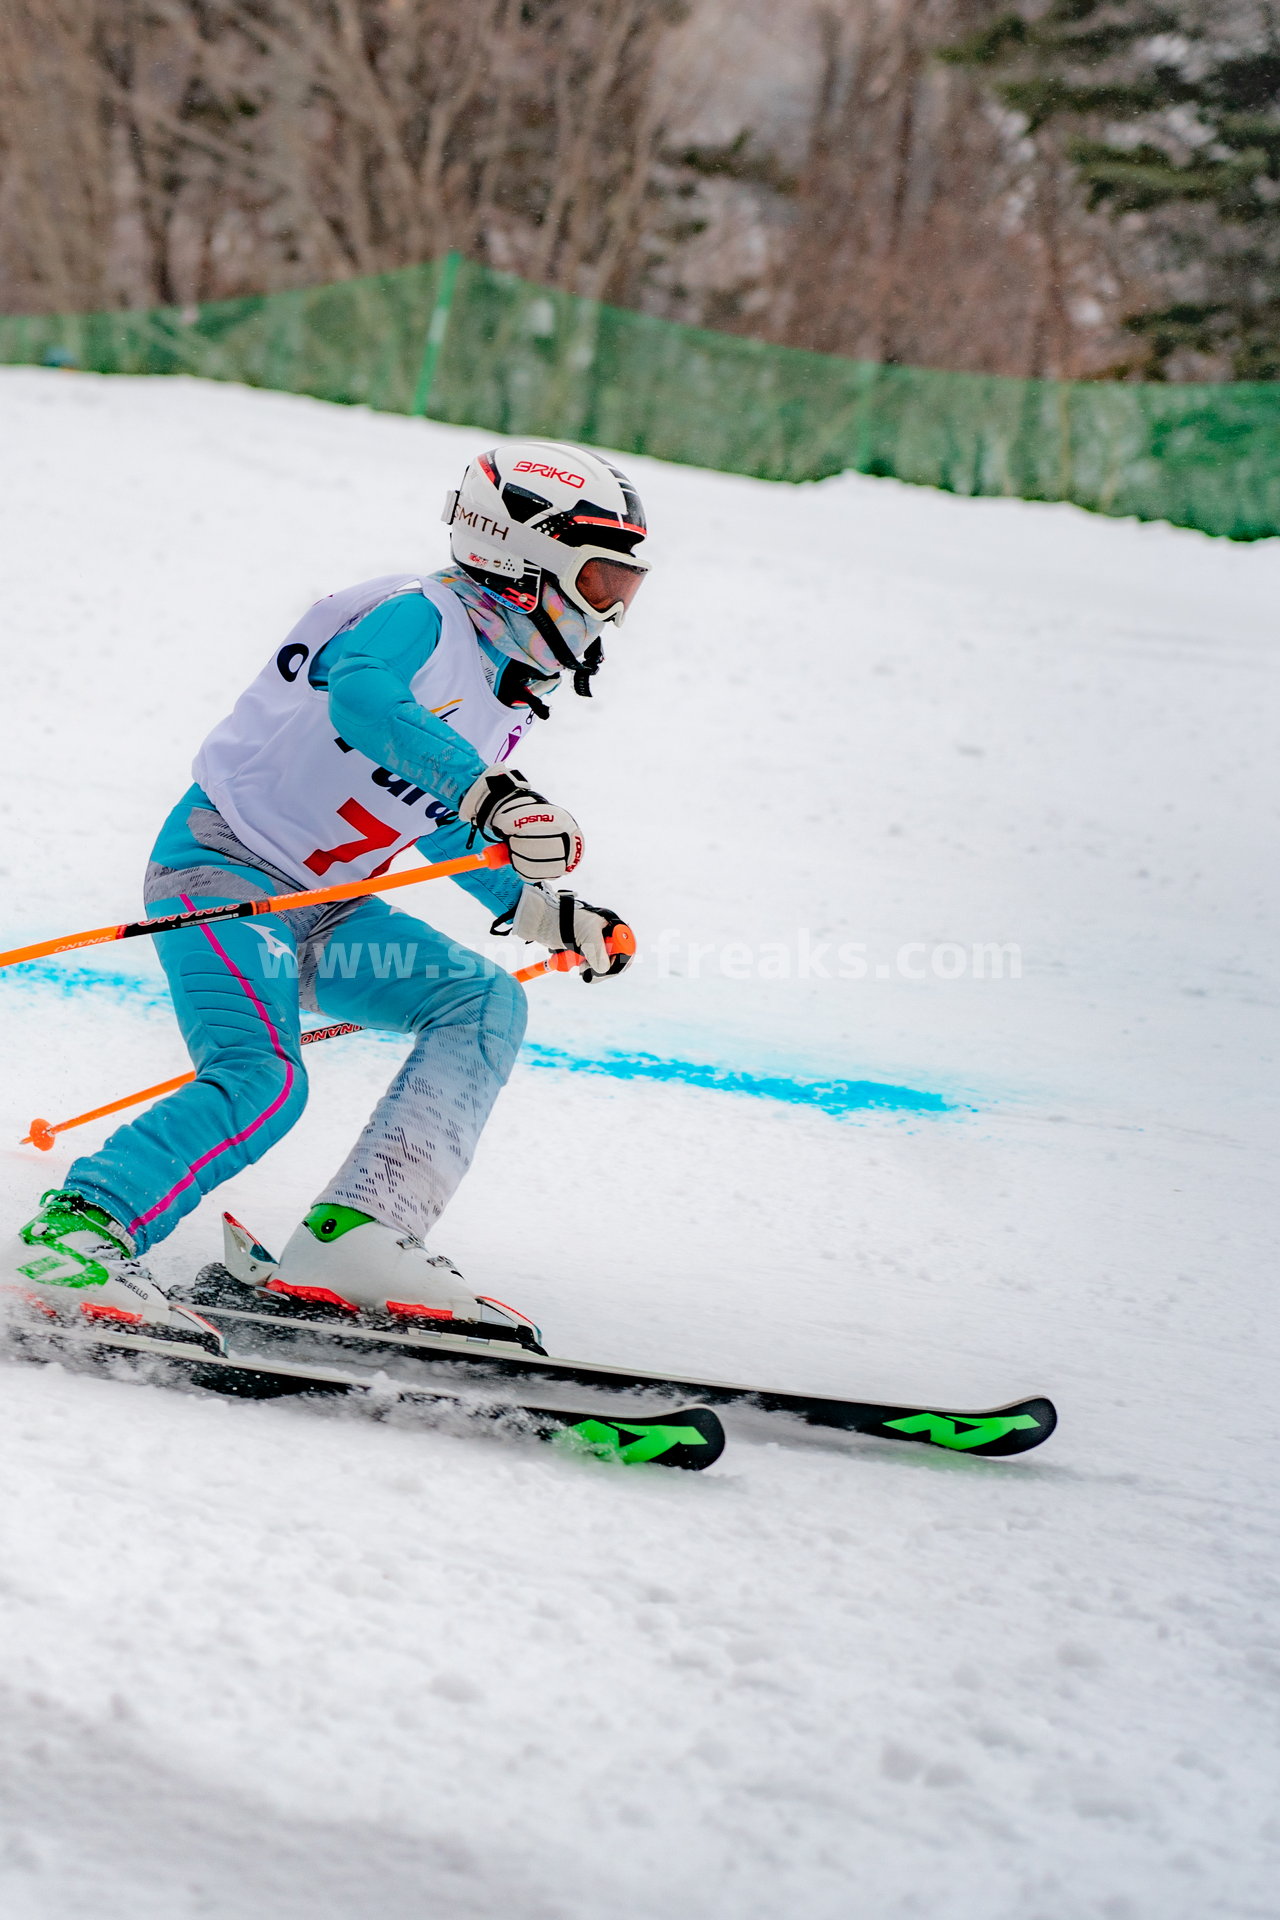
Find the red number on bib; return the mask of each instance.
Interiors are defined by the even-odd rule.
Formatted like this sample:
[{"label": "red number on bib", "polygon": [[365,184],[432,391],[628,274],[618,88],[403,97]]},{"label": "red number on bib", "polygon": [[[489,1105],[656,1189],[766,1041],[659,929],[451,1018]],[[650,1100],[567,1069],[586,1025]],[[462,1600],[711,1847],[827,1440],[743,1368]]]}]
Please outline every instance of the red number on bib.
[{"label": "red number on bib", "polygon": [[[367,853],[379,850],[395,843],[400,837],[396,829],[371,814],[352,797],[338,809],[338,816],[354,828],[361,837],[344,842],[327,850],[317,849],[305,861],[306,867],[319,876],[324,876],[333,864],[350,862]],[[375,877],[386,870],[393,855],[388,858],[370,877]]]}]

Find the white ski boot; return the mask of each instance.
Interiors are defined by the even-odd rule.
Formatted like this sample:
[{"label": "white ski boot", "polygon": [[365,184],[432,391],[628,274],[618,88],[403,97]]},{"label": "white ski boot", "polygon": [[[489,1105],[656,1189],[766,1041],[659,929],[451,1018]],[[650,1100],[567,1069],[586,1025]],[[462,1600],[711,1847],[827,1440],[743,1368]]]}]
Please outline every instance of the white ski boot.
[{"label": "white ski boot", "polygon": [[52,1190],[42,1196],[39,1211],[0,1252],[0,1291],[30,1323],[95,1324],[106,1330],[126,1330],[194,1342],[221,1353],[224,1344],[218,1331],[192,1308],[173,1303],[136,1256],[128,1233],[104,1211],[73,1192]]},{"label": "white ski boot", "polygon": [[234,1278],[285,1305],[334,1318],[357,1319],[366,1324],[398,1326],[505,1344],[515,1342],[541,1354],[541,1332],[526,1315],[492,1298],[471,1293],[465,1279],[446,1256],[433,1253],[411,1237],[347,1205],[322,1202],[314,1206],[290,1238],[278,1263],[232,1216],[224,1214],[225,1265]]}]

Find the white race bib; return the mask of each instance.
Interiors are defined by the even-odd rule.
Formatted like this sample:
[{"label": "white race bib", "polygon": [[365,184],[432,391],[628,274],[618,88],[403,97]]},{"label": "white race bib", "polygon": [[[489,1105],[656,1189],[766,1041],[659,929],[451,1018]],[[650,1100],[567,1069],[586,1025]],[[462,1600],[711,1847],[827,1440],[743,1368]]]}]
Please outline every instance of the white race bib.
[{"label": "white race bib", "polygon": [[449,589],[427,577],[394,575],[367,582],[327,597],[309,609],[227,718],[211,731],[196,757],[192,775],[246,846],[307,886],[373,876],[385,870],[404,848],[456,816],[454,808],[403,776],[378,765],[337,736],[328,712],[328,691],[310,683],[307,668],[326,643],[387,600],[406,592],[421,592],[440,612],[443,627],[436,648],[410,684],[416,702],[455,729],[489,765],[507,759],[532,722],[532,712],[509,709],[496,699],[485,677],[476,633],[461,601]]}]

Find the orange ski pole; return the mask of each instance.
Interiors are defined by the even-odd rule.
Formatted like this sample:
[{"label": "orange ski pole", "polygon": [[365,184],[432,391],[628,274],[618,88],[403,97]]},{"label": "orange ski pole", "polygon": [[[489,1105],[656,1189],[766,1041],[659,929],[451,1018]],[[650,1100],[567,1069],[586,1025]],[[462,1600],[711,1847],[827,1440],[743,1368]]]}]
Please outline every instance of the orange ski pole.
[{"label": "orange ski pole", "polygon": [[[44,1151],[52,1150],[56,1134],[172,1092],[197,1078],[193,1070],[58,1123],[51,1123],[41,1118],[32,1119],[29,1131],[20,1144],[31,1144]],[[584,964],[584,956],[571,950],[562,950],[515,972],[513,978],[522,983],[553,971],[570,971]],[[302,1032],[302,1045],[362,1031],[360,1026],[350,1023],[337,1023]],[[609,953],[635,953],[635,939],[631,929],[621,924],[605,943]]]},{"label": "orange ski pole", "polygon": [[366,895],[487,867],[496,868],[510,864],[506,846],[493,843],[476,852],[447,861],[327,887],[268,897],[260,901],[233,902],[64,936],[0,954],[0,968],[63,952],[140,936],[152,936],[225,919],[251,917]]},{"label": "orange ski pole", "polygon": [[[30,1131],[20,1144],[32,1144],[44,1151],[52,1150],[56,1134],[123,1110],[147,1100],[160,1097],[194,1081],[196,1073],[189,1071],[59,1123],[52,1123],[36,1117],[30,1124]],[[305,1045],[339,1036],[364,1031],[358,1024],[337,1023],[301,1033],[301,1043]]]},{"label": "orange ski pole", "polygon": [[[566,949],[554,952],[542,961],[532,964],[514,972],[513,978],[520,983],[525,983],[544,974],[555,971],[571,971],[585,965],[584,955],[576,951]],[[636,948],[635,936],[631,928],[624,923],[619,923],[605,942],[606,950],[612,955],[622,954],[634,955]]]}]

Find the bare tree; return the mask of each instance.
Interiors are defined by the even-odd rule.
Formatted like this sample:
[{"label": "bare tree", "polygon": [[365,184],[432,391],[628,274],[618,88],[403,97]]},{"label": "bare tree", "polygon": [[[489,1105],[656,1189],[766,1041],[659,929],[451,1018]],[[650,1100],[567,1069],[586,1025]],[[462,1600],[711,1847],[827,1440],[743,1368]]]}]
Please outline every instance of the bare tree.
[{"label": "bare tree", "polygon": [[736,0],[379,0],[0,0],[0,311],[184,304],[376,273],[436,256],[449,247],[543,283],[686,320],[863,358],[1022,375],[1113,371],[1135,348],[1119,327],[1144,256],[1106,217],[1085,212],[1053,128],[1029,141],[968,70],[941,63],[936,50],[993,18],[1003,0]]},{"label": "bare tree", "polygon": [[112,166],[110,117],[106,110],[95,51],[97,16],[96,0],[7,0],[0,8],[0,258],[0,304],[50,310],[68,309],[87,303],[106,304],[109,297],[112,232]]},{"label": "bare tree", "polygon": [[53,0],[55,33],[34,0],[6,0],[0,165],[0,238],[8,305],[47,306],[52,291],[72,304],[195,300],[376,272],[431,257],[452,246],[572,290],[624,299],[635,293],[639,237],[651,216],[656,160],[665,132],[652,78],[661,38],[681,12],[679,0],[450,0]]},{"label": "bare tree", "polygon": [[1119,304],[1123,274],[1114,236],[1084,211],[1063,157],[1047,142],[1033,150],[1020,140],[1014,117],[994,110],[970,76],[939,64],[934,51],[990,9],[986,0],[832,0],[820,24],[823,50],[810,145],[775,274],[776,296],[769,316],[774,333],[795,343],[872,359],[1020,374],[1066,374],[1096,370],[1125,352],[1115,325],[1097,324]]},{"label": "bare tree", "polygon": [[[1133,251],[1104,219],[1085,211],[1063,151],[1053,137],[1026,140],[1017,116],[999,108],[971,74],[939,60],[938,50],[999,11],[1002,0],[801,0],[777,23],[760,0],[703,0],[681,43],[709,63],[717,38],[737,27],[745,5],[756,67],[785,55],[791,66],[779,113],[762,112],[757,75],[735,70],[731,88],[705,75],[710,108],[701,119],[716,135],[688,139],[668,158],[699,183],[682,188],[688,235],[655,270],[647,302],[652,309],[813,349],[876,360],[1014,374],[1099,373],[1134,355],[1119,325],[1136,265]],[[796,85],[796,53],[809,48],[806,84]],[[734,91],[745,103],[735,121]]]}]

